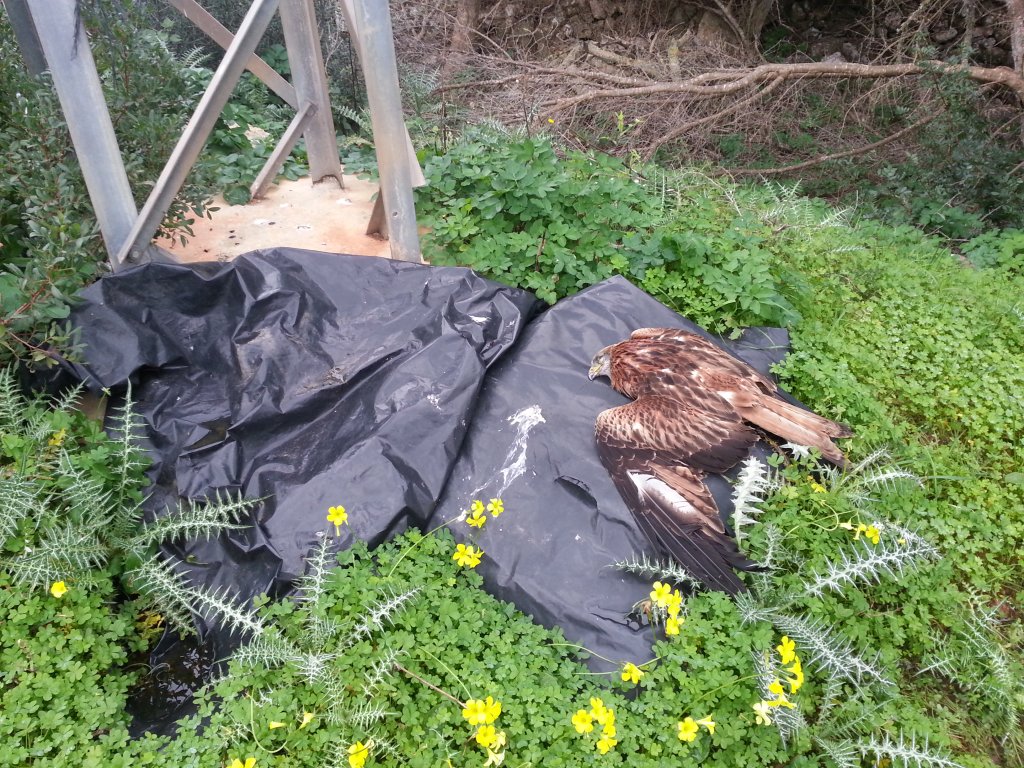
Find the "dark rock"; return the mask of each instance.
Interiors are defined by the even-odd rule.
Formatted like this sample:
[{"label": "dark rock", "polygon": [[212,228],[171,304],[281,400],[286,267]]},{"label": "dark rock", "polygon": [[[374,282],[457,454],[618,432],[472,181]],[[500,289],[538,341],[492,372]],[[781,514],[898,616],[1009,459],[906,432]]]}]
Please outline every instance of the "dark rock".
[{"label": "dark rock", "polygon": [[904,19],[903,15],[896,11],[892,11],[885,15],[883,22],[887,28],[894,31],[899,29]]},{"label": "dark rock", "polygon": [[834,54],[838,54],[840,49],[840,42],[833,39],[818,40],[811,44],[809,52],[812,60],[822,60]]},{"label": "dark rock", "polygon": [[935,43],[944,44],[952,41],[960,35],[959,31],[953,28],[942,29],[931,33],[931,38]]},{"label": "dark rock", "polygon": [[847,41],[841,44],[840,51],[845,59],[850,62],[856,63],[861,60],[859,48],[851,42]]}]

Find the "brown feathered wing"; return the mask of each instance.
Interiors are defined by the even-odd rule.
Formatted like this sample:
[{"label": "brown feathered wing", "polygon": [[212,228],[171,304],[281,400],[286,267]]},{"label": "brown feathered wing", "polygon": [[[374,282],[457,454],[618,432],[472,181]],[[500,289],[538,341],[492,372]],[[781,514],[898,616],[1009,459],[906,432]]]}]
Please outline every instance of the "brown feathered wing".
[{"label": "brown feathered wing", "polygon": [[631,338],[610,347],[611,363],[610,379],[614,388],[629,397],[636,398],[646,394],[656,394],[681,401],[719,416],[739,418],[794,443],[818,448],[826,459],[843,467],[847,461],[833,439],[853,435],[849,428],[782,399],[774,381],[700,336],[680,330],[651,328],[635,331]]},{"label": "brown feathered wing", "polygon": [[742,556],[719,518],[716,503],[702,480],[706,472],[722,473],[744,458],[757,436],[737,418],[725,418],[698,410],[674,399],[652,394],[597,415],[596,436],[599,457],[641,530],[662,554],[673,558],[708,587],[734,594],[745,588],[733,569],[748,570],[755,565]]}]

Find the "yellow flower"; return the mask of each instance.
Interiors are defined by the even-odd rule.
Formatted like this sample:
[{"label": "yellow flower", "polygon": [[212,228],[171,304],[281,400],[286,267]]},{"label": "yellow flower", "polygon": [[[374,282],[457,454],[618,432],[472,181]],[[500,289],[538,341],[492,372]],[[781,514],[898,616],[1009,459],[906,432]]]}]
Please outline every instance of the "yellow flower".
[{"label": "yellow flower", "polygon": [[67,435],[67,430],[63,428],[51,435],[48,441],[48,445],[52,447],[61,447]]},{"label": "yellow flower", "polygon": [[851,530],[855,530],[854,540],[858,540],[863,532],[866,539],[870,541],[873,545],[877,545],[880,540],[880,530],[876,524],[868,525],[859,522],[854,529],[852,523],[840,526]]},{"label": "yellow flower", "polygon": [[781,643],[776,648],[781,656],[781,660],[783,665],[789,664],[795,657],[795,643],[791,639],[784,635],[781,639]]},{"label": "yellow flower", "polygon": [[572,716],[572,723],[578,734],[585,734],[593,731],[593,716],[587,710],[581,709]]},{"label": "yellow flower", "polygon": [[654,582],[653,589],[650,594],[650,598],[658,607],[665,608],[669,605],[672,591],[670,584],[659,582]]},{"label": "yellow flower", "polygon": [[271,730],[283,727],[285,726],[285,723],[277,721],[270,721],[268,726]]},{"label": "yellow flower", "polygon": [[50,592],[52,596],[59,599],[69,591],[64,581],[57,581],[52,584],[50,588]]},{"label": "yellow flower", "polygon": [[468,721],[470,725],[488,725],[494,722],[500,714],[501,710],[501,703],[489,696],[484,700],[479,700],[471,699],[467,701],[462,713],[464,717]]},{"label": "yellow flower", "polygon": [[485,506],[481,500],[474,500],[471,505],[470,509],[471,515],[483,515],[485,511]]},{"label": "yellow flower", "polygon": [[302,718],[299,728],[300,730],[306,727],[314,718],[314,714],[309,712],[304,712]]},{"label": "yellow flower", "polygon": [[368,757],[372,741],[364,745],[362,742],[357,741],[348,747],[348,760],[350,768],[363,768]]},{"label": "yellow flower", "polygon": [[796,693],[803,684],[805,679],[801,663],[798,657],[796,657],[792,666],[786,668],[793,676],[786,679],[786,681],[790,686],[790,693]]},{"label": "yellow flower", "polygon": [[456,561],[462,567],[474,568],[480,563],[483,551],[472,546],[473,545],[458,544],[452,559]]},{"label": "yellow flower", "polygon": [[502,701],[497,701],[488,695],[486,699],[483,703],[483,709],[487,716],[487,723],[494,723],[502,713]]},{"label": "yellow flower", "polygon": [[783,706],[789,708],[795,708],[796,705],[789,701],[780,680],[777,677],[769,687],[769,692],[775,696],[775,699],[768,701],[768,706],[775,707]]},{"label": "yellow flower", "polygon": [[547,120],[549,124],[554,124],[554,122],[555,122],[553,118],[548,118]]},{"label": "yellow flower", "polygon": [[624,665],[621,675],[622,680],[637,684],[644,675],[644,671],[631,662]]},{"label": "yellow flower", "polygon": [[335,528],[336,536],[340,536],[340,525],[347,523],[348,517],[346,510],[343,506],[338,505],[329,507],[329,513],[327,517],[328,522],[333,523]]},{"label": "yellow flower", "polygon": [[616,727],[613,722],[609,722],[603,726],[602,731],[602,735],[611,738],[615,738],[617,734],[616,731]]},{"label": "yellow flower", "polygon": [[482,529],[487,520],[486,516],[475,512],[466,520],[469,526]]},{"label": "yellow flower", "polygon": [[698,725],[705,727],[712,736],[715,732],[716,724],[715,722],[710,716],[705,718],[699,719],[696,721]]},{"label": "yellow flower", "polygon": [[603,726],[613,725],[615,721],[615,714],[612,708],[605,707],[601,699],[597,698],[591,698],[591,714],[598,723]]},{"label": "yellow flower", "polygon": [[229,764],[228,768],[255,768],[256,764],[256,757],[247,757],[243,765],[242,761],[236,758]]},{"label": "yellow flower", "polygon": [[493,517],[497,518],[503,513],[504,509],[503,500],[496,498],[492,498],[487,505],[487,511],[491,513]]},{"label": "yellow flower", "polygon": [[682,604],[682,597],[679,590],[675,590],[667,599],[665,607],[669,617],[678,618]]},{"label": "yellow flower", "polygon": [[665,627],[665,632],[667,636],[675,636],[679,634],[681,623],[683,621],[670,615],[666,620]]},{"label": "yellow flower", "polygon": [[601,754],[605,754],[618,744],[617,740],[609,736],[603,736],[596,742],[596,748]]},{"label": "yellow flower", "polygon": [[699,731],[699,727],[692,717],[687,716],[683,721],[678,722],[678,737],[681,741],[688,742],[694,742]]},{"label": "yellow flower", "polygon": [[769,702],[763,700],[754,704],[753,708],[756,714],[756,723],[759,725],[770,725],[772,721],[770,717],[770,706]]},{"label": "yellow flower", "polygon": [[826,493],[827,491],[825,487],[816,481],[812,476],[808,475],[807,479],[814,493]]},{"label": "yellow flower", "polygon": [[482,725],[486,724],[487,720],[485,705],[482,700],[468,699],[462,711],[463,717],[467,720],[470,725]]},{"label": "yellow flower", "polygon": [[495,742],[497,734],[496,729],[491,725],[483,725],[476,731],[475,738],[479,745],[485,748],[491,747]]}]

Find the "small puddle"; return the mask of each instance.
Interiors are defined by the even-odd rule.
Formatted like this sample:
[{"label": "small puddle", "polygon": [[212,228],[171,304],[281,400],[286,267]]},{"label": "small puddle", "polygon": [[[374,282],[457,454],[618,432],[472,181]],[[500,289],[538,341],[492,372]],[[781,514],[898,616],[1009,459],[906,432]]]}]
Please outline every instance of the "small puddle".
[{"label": "small puddle", "polygon": [[[152,667],[148,673],[142,675],[129,693],[128,710],[132,717],[130,732],[134,738],[148,732],[169,733],[177,720],[196,711],[192,696],[210,679],[215,663],[214,651],[211,644],[201,644],[193,636],[172,643],[161,655],[160,663]],[[143,656],[141,660],[144,664],[148,656]]]}]

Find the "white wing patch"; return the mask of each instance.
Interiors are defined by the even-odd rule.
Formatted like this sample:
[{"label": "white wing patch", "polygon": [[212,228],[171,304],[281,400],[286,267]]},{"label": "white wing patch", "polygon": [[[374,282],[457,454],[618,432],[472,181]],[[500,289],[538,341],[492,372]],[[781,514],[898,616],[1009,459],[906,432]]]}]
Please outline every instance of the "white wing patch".
[{"label": "white wing patch", "polygon": [[665,482],[650,474],[638,472],[627,472],[629,479],[635,486],[641,498],[648,499],[663,508],[672,509],[678,516],[681,521],[695,523],[703,522],[704,518],[690,502]]}]

